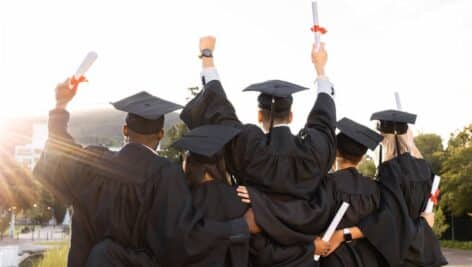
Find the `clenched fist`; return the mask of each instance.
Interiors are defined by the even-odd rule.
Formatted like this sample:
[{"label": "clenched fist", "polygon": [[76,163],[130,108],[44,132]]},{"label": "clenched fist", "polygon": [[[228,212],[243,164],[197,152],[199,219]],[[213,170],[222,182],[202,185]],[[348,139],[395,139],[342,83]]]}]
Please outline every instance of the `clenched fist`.
[{"label": "clenched fist", "polygon": [[68,103],[73,99],[77,92],[78,85],[77,83],[71,84],[71,80],[67,78],[64,82],[57,84],[55,91],[56,104],[56,108],[65,108]]},{"label": "clenched fist", "polygon": [[316,73],[317,71],[318,76],[324,76],[325,74],[325,67],[328,59],[328,55],[325,49],[325,44],[321,43],[319,47],[319,49],[315,43],[313,46],[311,56],[313,64],[315,65]]},{"label": "clenched fist", "polygon": [[216,38],[212,36],[205,36],[200,38],[200,51],[201,51],[205,49],[210,49],[208,50],[214,51],[216,42]]}]

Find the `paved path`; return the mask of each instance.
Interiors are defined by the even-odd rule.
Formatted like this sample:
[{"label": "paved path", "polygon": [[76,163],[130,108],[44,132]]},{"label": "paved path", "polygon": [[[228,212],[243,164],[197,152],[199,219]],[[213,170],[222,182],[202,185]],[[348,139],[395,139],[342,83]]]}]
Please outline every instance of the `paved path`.
[{"label": "paved path", "polygon": [[449,263],[448,267],[449,266],[468,266],[472,267],[472,250],[465,250],[453,249],[443,248],[442,250]]}]

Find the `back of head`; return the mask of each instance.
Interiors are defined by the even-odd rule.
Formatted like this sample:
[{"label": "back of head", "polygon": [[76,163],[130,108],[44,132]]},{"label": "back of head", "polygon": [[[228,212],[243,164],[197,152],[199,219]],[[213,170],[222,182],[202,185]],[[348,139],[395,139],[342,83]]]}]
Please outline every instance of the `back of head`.
[{"label": "back of head", "polygon": [[355,165],[356,165],[361,161],[363,157],[366,153],[368,148],[344,134],[343,133],[339,133],[336,137],[337,147],[337,149],[339,156]]},{"label": "back of head", "polygon": [[218,180],[226,182],[229,182],[228,176],[226,170],[225,162],[223,156],[217,156],[210,158],[203,157],[192,153],[188,153],[186,154],[184,170],[186,174],[190,185],[195,186],[209,180]]},{"label": "back of head", "polygon": [[[383,134],[384,138],[382,143],[384,156],[383,155],[384,162],[392,159],[398,155],[409,152],[413,157],[421,159],[423,158],[422,154],[416,146],[414,142],[414,137],[411,129],[409,127],[406,132],[407,133],[397,135],[393,134]],[[399,139],[398,140],[398,152],[397,147],[395,138]]]}]

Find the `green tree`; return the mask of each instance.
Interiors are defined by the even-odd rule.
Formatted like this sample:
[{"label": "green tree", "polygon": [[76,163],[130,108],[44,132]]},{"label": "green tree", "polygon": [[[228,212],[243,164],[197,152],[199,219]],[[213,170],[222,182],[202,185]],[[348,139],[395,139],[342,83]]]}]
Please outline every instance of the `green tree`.
[{"label": "green tree", "polygon": [[366,156],[360,163],[358,166],[358,169],[360,173],[366,176],[373,177],[375,176],[376,172],[376,168],[375,164],[373,160],[370,156]]},{"label": "green tree", "polygon": [[446,151],[444,153],[444,162],[441,171],[441,178],[442,176],[441,187],[442,193],[441,206],[446,207],[449,212],[456,216],[466,215],[468,213],[472,210],[472,124],[455,135],[451,135]]},{"label": "green tree", "polygon": [[439,173],[441,169],[443,160],[444,160],[443,153],[444,155],[444,149],[442,143],[441,137],[436,134],[420,134],[415,137],[414,141],[416,145],[422,154],[425,160],[430,164],[432,169],[434,173]]},{"label": "green tree", "polygon": [[436,235],[439,239],[445,231],[449,228],[449,224],[447,224],[446,217],[441,207],[438,207],[435,212],[435,222],[433,227],[433,231]]},{"label": "green tree", "polygon": [[[167,130],[163,139],[160,143],[160,149],[158,152],[159,155],[175,162],[180,162],[182,158],[182,151],[171,147],[172,144],[179,139],[186,133],[188,132],[188,128],[186,127],[185,123],[181,122],[173,126]],[[189,97],[186,98],[187,101],[191,100],[194,97],[202,90],[198,87],[188,87],[189,93]]]},{"label": "green tree", "polygon": [[182,158],[182,152],[179,150],[172,147],[171,146],[174,142],[181,138],[188,130],[185,124],[182,122],[173,126],[167,130],[163,139],[160,143],[160,149],[158,152],[159,155],[168,159],[175,162],[179,162]]}]

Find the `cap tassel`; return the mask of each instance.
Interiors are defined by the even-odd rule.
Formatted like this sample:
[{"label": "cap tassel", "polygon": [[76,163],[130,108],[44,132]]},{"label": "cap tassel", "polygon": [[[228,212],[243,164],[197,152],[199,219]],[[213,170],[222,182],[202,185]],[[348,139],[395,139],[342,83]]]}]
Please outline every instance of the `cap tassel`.
[{"label": "cap tassel", "polygon": [[273,96],[272,99],[270,111],[270,123],[268,135],[267,142],[267,144],[270,144],[271,134],[272,128],[273,130],[274,120],[274,115],[275,103],[275,99]]}]

